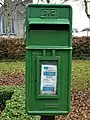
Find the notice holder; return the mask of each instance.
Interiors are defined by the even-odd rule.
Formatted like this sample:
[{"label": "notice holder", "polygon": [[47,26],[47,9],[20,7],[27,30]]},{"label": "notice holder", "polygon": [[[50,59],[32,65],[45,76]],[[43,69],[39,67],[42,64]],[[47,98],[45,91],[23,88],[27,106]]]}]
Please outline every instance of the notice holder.
[{"label": "notice holder", "polygon": [[56,56],[37,56],[37,98],[51,98],[49,99],[54,98],[59,98],[60,89],[59,85],[60,81],[60,75],[57,73],[60,73],[60,57]]},{"label": "notice holder", "polygon": [[56,62],[48,61],[50,62],[47,61],[43,61],[45,62],[41,62],[41,75],[40,90],[40,94],[43,95],[56,95],[57,93],[57,62],[55,61]]}]

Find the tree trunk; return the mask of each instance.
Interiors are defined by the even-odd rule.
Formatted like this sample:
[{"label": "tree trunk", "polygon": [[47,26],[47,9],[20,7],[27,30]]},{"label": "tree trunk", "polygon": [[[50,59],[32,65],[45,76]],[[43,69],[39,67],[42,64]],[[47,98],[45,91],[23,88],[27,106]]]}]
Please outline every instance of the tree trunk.
[{"label": "tree trunk", "polygon": [[11,15],[10,12],[10,8],[8,0],[4,0],[5,13],[6,23],[6,32],[8,35],[9,37],[10,33],[10,19]]}]

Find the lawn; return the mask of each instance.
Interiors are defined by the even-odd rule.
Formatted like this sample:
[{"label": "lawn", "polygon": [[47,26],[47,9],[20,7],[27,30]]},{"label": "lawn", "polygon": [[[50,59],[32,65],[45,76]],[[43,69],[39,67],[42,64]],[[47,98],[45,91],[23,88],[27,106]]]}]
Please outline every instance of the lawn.
[{"label": "lawn", "polygon": [[25,71],[25,62],[23,61],[11,61],[13,62],[9,61],[7,62],[3,61],[5,62],[1,61],[0,64],[0,74],[3,74],[15,72]]},{"label": "lawn", "polygon": [[[75,89],[81,89],[79,90],[89,89],[90,87],[90,61],[87,61],[83,60],[85,61],[79,60],[73,60],[72,65],[73,66],[72,69],[72,88]],[[14,61],[16,62],[12,61],[14,62],[0,62],[0,74],[3,75],[7,74],[10,73],[8,74],[14,73],[18,73],[22,71],[24,74],[25,70],[25,61]]]},{"label": "lawn", "polygon": [[89,91],[90,87],[90,61],[86,61],[77,60],[73,61],[72,75],[72,88],[75,89],[79,89],[81,90],[88,89]]}]

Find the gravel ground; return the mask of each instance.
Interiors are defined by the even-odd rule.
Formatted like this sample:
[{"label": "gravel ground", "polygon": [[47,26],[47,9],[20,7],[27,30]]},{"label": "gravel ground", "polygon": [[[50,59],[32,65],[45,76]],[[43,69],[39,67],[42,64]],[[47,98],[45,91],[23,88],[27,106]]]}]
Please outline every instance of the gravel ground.
[{"label": "gravel ground", "polygon": [[72,98],[71,105],[71,111],[69,115],[65,117],[61,116],[57,116],[57,118],[56,116],[57,120],[90,120],[90,91],[85,91],[87,92],[81,91],[77,91],[73,90],[72,92],[72,96],[71,100]]},{"label": "gravel ground", "polygon": [[[56,116],[56,120],[90,120],[90,91],[86,91],[72,90],[71,97],[71,111],[69,115],[65,117],[61,116]],[[22,72],[16,73],[12,72],[14,73],[3,75],[5,76],[0,76],[0,85],[23,85],[25,81],[24,78],[24,73]]]},{"label": "gravel ground", "polygon": [[22,72],[17,72],[19,73],[13,72],[12,73],[3,75],[0,76],[0,85],[23,85],[25,81],[24,77],[24,73]]}]

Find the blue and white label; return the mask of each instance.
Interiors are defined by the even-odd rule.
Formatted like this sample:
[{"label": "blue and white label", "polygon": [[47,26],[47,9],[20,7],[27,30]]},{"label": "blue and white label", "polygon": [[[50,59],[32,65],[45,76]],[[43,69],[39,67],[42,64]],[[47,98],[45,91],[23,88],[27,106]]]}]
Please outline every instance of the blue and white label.
[{"label": "blue and white label", "polygon": [[41,86],[40,91],[41,89],[41,94],[48,94],[49,95],[50,94],[55,95],[56,94],[57,80],[57,65],[42,65],[41,68]]}]

